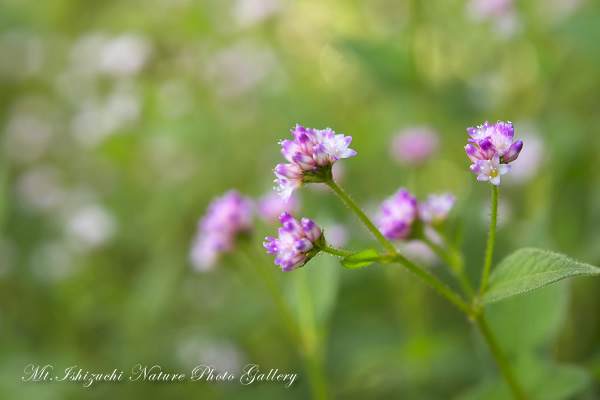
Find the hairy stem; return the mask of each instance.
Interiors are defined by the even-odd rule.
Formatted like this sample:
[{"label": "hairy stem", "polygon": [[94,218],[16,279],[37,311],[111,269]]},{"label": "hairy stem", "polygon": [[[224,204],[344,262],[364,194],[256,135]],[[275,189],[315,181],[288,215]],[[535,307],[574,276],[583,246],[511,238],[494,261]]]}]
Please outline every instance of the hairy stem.
[{"label": "hairy stem", "polygon": [[483,314],[479,314],[474,320],[481,333],[489,347],[494,358],[513,395],[516,400],[523,400],[527,399],[505,355],[502,351],[488,324],[485,320]]},{"label": "hairy stem", "polygon": [[343,250],[336,249],[331,247],[322,247],[321,246],[320,251],[337,256],[341,257],[345,257],[353,254],[352,252],[348,252]]},{"label": "hairy stem", "polygon": [[389,242],[360,208],[331,178],[326,183],[357,216],[363,223],[384,246],[391,253],[389,258],[382,257],[382,262],[398,262],[419,277],[435,290],[460,309],[469,315],[473,314],[473,308],[434,276],[405,257],[397,252],[393,245]]},{"label": "hairy stem", "polygon": [[358,205],[354,202],[350,196],[346,194],[343,190],[333,179],[330,179],[325,182],[340,198],[363,223],[367,228],[379,241],[386,249],[391,254],[398,254],[396,249],[394,247],[383,235],[372,222],[364,213]]},{"label": "hairy stem", "polygon": [[495,241],[496,230],[497,222],[498,200],[498,186],[492,184],[492,197],[491,214],[490,231],[489,235],[484,263],[482,276],[479,293],[480,298],[484,294],[487,288],[487,283],[492,261]]},{"label": "hairy stem", "polygon": [[465,273],[463,263],[461,259],[451,254],[445,249],[439,246],[424,235],[421,239],[426,243],[431,250],[447,264],[458,281],[465,295],[470,299],[474,297],[474,291],[472,286]]},{"label": "hairy stem", "polygon": [[[487,324],[481,311],[466,302],[458,295],[426,270],[420,267],[397,252],[393,245],[386,239],[359,207],[331,178],[326,183],[357,216],[391,254],[380,256],[379,261],[383,263],[397,262],[412,272],[474,320],[480,330],[516,400],[525,400],[526,398],[514,374],[506,357],[502,351],[491,330]],[[498,187],[492,184],[492,214],[490,231],[480,291],[480,295],[484,293],[491,265],[494,245],[497,220],[498,196]],[[440,257],[451,265],[456,272],[460,272],[459,276],[464,277],[459,279],[465,290],[469,295],[474,292],[464,273],[462,262],[457,261],[436,245],[429,240],[428,244]],[[322,250],[336,255],[346,256],[345,252],[327,248],[332,251]]]},{"label": "hairy stem", "polygon": [[474,311],[472,306],[466,302],[452,290],[430,273],[417,265],[400,254],[396,254],[389,260],[392,262],[396,262],[402,265],[421,279],[431,287],[468,315],[470,316],[474,314]]}]

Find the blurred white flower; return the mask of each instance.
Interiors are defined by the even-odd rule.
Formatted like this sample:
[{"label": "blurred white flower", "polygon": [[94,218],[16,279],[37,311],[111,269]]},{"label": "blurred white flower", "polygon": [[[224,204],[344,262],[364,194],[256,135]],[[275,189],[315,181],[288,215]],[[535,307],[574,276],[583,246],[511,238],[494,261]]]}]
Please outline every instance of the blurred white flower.
[{"label": "blurred white flower", "polygon": [[182,341],[177,350],[177,357],[182,365],[187,368],[192,368],[199,365],[213,365],[218,373],[227,372],[234,373],[241,372],[245,357],[241,349],[233,342],[221,339],[217,340],[210,340],[194,338],[190,338]]},{"label": "blurred white flower", "polygon": [[74,210],[72,214],[68,215],[65,224],[65,229],[71,244],[77,249],[85,251],[105,244],[114,234],[116,230],[116,221],[113,215],[105,208],[98,204],[89,204]]},{"label": "blurred white flower", "polygon": [[129,33],[113,38],[105,43],[100,54],[99,65],[99,69],[104,73],[117,76],[132,75],[138,73],[145,64],[151,53],[152,48],[148,39],[140,34],[133,33]]},{"label": "blurred white flower", "polygon": [[39,165],[23,173],[18,177],[15,185],[18,198],[22,206],[31,211],[46,211],[53,208],[59,204],[64,195],[64,189],[61,181],[62,177],[61,171],[52,166],[44,165]]},{"label": "blurred white flower", "polygon": [[516,36],[522,33],[524,29],[522,20],[517,12],[513,11],[508,13],[494,21],[492,24],[492,30],[500,37],[506,39]]},{"label": "blurred white flower", "polygon": [[103,33],[93,32],[81,36],[74,44],[71,49],[71,58],[74,69],[85,75],[104,74],[117,77],[130,76],[137,74],[147,62],[152,52],[152,44],[148,38],[138,33],[127,33],[117,36],[111,37]]},{"label": "blurred white flower", "polygon": [[475,22],[482,22],[487,21],[490,25],[493,31],[499,36],[503,38],[509,38],[522,32],[523,29],[521,19],[512,0],[471,0],[466,7],[466,11],[469,17]]},{"label": "blurred white flower", "polygon": [[105,34],[97,32],[90,33],[87,33],[79,37],[72,45],[70,51],[70,57],[72,69],[80,74],[87,75],[94,75],[98,73],[99,59],[103,47],[107,39]]},{"label": "blurred white flower", "polygon": [[215,86],[217,93],[226,97],[233,97],[245,94],[257,88],[268,80],[270,88],[276,87],[282,81],[281,76],[282,72],[275,54],[267,47],[245,41],[235,44],[218,52],[211,56],[207,57],[205,76],[208,82]]},{"label": "blurred white flower", "polygon": [[575,12],[580,9],[584,2],[584,0],[538,0],[538,6],[543,13],[545,17],[549,18],[554,21],[558,22],[565,19]]},{"label": "blurred white flower", "polygon": [[476,20],[487,20],[501,17],[512,11],[514,7],[513,0],[471,0],[467,5],[467,11],[472,18]]},{"label": "blurred white flower", "polygon": [[134,89],[126,85],[121,85],[114,90],[104,102],[92,101],[88,101],[83,103],[79,112],[75,115],[71,121],[71,130],[74,137],[78,142],[87,147],[91,147],[100,144],[104,139],[131,124],[139,118],[141,106],[139,96]]},{"label": "blurred white flower", "polygon": [[281,0],[237,0],[234,4],[232,10],[233,17],[239,27],[246,27],[259,23],[276,14],[281,8]]},{"label": "blurred white flower", "polygon": [[45,120],[38,116],[32,113],[19,112],[11,116],[4,130],[5,134],[2,140],[5,153],[10,159],[21,162],[30,162],[39,159],[47,149],[52,139],[53,133],[53,125],[51,121]]}]

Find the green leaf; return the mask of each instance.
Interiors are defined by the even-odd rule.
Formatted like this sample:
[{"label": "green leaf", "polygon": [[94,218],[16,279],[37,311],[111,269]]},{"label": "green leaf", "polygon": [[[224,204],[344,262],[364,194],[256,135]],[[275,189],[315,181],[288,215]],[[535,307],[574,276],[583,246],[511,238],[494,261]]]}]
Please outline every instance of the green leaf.
[{"label": "green leaf", "polygon": [[488,289],[480,301],[479,305],[484,305],[502,300],[502,299],[537,289],[568,277],[582,275],[600,275],[600,268],[587,264],[581,263],[561,254],[530,248],[525,248],[516,251],[504,259],[498,266],[490,277]]},{"label": "green leaf", "polygon": [[[530,400],[567,400],[582,392],[590,385],[591,379],[589,372],[583,368],[572,365],[557,365],[552,362],[539,359],[521,359],[516,367],[516,374]],[[458,397],[459,400],[504,400],[513,398],[508,387],[502,378],[498,376],[490,380],[485,381],[477,387]]]},{"label": "green leaf", "polygon": [[344,258],[341,262],[344,267],[351,269],[361,268],[379,260],[379,255],[377,251],[373,249],[368,249],[348,256]]},{"label": "green leaf", "polygon": [[[538,289],[525,296],[516,296],[508,298],[503,301],[491,304],[485,310],[485,316],[501,347],[508,357],[512,358],[536,352],[550,352],[550,346],[554,342],[565,322],[568,311],[568,302],[569,298],[568,287],[560,283]],[[487,346],[482,340],[481,345],[484,352],[488,353]]]}]

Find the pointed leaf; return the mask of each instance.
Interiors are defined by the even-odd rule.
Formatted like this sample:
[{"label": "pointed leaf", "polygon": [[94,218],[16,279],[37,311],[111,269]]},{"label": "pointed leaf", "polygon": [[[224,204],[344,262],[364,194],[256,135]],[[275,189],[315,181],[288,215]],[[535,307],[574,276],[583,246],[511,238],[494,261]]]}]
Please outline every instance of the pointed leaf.
[{"label": "pointed leaf", "polygon": [[361,268],[379,260],[379,255],[377,251],[373,249],[368,249],[348,256],[344,258],[341,262],[344,267],[351,269]]},{"label": "pointed leaf", "polygon": [[484,305],[498,301],[508,297],[531,291],[571,276],[588,275],[600,275],[600,268],[574,260],[564,255],[538,249],[525,248],[516,251],[504,259],[496,268],[489,281],[488,289],[480,301],[479,305]]}]

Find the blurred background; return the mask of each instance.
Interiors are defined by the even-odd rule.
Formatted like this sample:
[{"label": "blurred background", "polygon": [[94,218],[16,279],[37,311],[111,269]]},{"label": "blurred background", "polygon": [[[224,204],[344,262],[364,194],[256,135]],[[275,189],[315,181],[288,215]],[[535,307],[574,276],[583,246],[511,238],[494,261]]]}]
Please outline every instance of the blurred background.
[{"label": "blurred background", "polygon": [[[352,135],[357,157],[340,161],[335,168],[340,184],[373,216],[380,202],[404,185],[422,200],[428,193],[450,191],[458,198],[451,223],[461,241],[471,282],[478,283],[489,218],[489,185],[478,183],[463,149],[468,137],[465,127],[510,119],[525,148],[510,174],[503,177],[496,262],[520,246],[533,246],[564,253],[600,266],[600,4],[591,0],[435,0],[239,0],[53,1],[1,0],[0,13],[0,398],[82,399],[127,398],[313,398],[310,375],[319,374],[330,397],[430,399],[505,398],[489,353],[461,313],[397,266],[376,265],[359,270],[344,270],[333,257],[320,256],[300,270],[282,274],[261,246],[264,236],[274,236],[279,223],[264,212],[256,216],[250,238],[209,266],[198,267],[189,258],[198,221],[213,198],[233,188],[255,201],[272,192],[274,166],[283,161],[278,143],[296,123]],[[598,279],[577,278],[491,308],[490,319],[523,380],[536,380],[547,368],[554,384],[545,398],[600,399],[600,295]],[[52,364],[58,372],[75,365],[91,372],[129,371],[134,364],[161,365],[164,371],[190,373],[194,365],[209,364],[238,375],[248,362],[300,375],[289,390],[279,382],[254,384],[190,382],[174,384],[130,382],[93,384],[21,382],[24,366]],[[298,191],[294,216],[314,219],[343,247],[353,251],[378,245],[330,192],[315,186]],[[304,348],[292,337],[264,283],[265,276],[281,291],[299,326]],[[449,284],[455,285],[438,260],[415,242],[399,245]],[[412,134],[426,140],[428,150],[418,155],[401,151]]]}]

